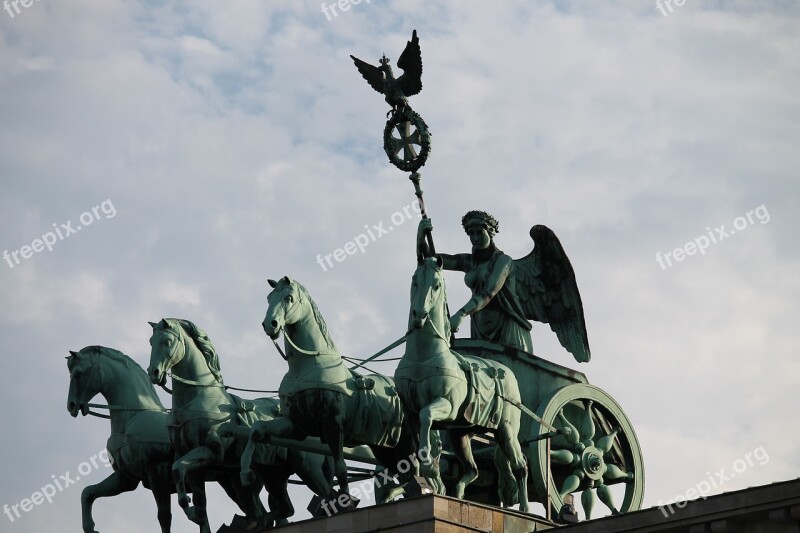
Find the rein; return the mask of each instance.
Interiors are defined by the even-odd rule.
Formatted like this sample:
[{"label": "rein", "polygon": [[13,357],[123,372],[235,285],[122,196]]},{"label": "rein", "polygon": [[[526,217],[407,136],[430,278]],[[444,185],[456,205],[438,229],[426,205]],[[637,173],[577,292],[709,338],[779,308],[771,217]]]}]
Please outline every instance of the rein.
[{"label": "rein", "polygon": [[164,408],[134,408],[121,405],[117,405],[109,404],[111,405],[90,403],[85,405],[90,408],[86,414],[100,418],[106,419],[110,419],[111,416],[96,412],[91,410],[91,408],[102,409],[107,409],[110,411],[115,411],[142,412],[146,411],[159,412],[169,412],[169,410]]},{"label": "rein", "polygon": [[[376,359],[395,348],[399,346],[405,342],[411,330],[409,329],[404,335],[386,347],[375,354],[365,359],[359,359],[359,363],[351,367],[350,370],[353,371]],[[344,359],[353,359],[334,352],[330,352],[308,351],[301,348],[294,343],[288,335],[285,326],[282,330],[284,336],[288,343],[297,351],[303,354],[312,356],[327,355],[338,355]],[[277,350],[284,360],[288,360],[288,358],[278,343],[276,339],[271,339]]]},{"label": "rein", "polygon": [[[137,412],[151,411],[156,412],[167,412],[168,410],[164,408],[136,408],[123,405],[105,404],[87,403],[85,407],[89,408],[86,414],[92,416],[105,419],[109,419],[111,418],[110,414],[108,415],[96,412],[91,410],[92,408],[99,409],[106,409],[110,411]],[[95,352],[91,356],[91,365],[92,371],[90,384],[92,384],[100,372],[100,367],[101,367],[99,354]]]}]

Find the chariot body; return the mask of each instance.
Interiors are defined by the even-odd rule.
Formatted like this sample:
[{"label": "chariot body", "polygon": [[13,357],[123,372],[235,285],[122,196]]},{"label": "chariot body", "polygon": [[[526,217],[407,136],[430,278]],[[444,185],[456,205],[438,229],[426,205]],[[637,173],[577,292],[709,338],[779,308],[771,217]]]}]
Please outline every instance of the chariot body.
[{"label": "chariot body", "polygon": [[[641,449],[632,425],[618,403],[602,389],[589,383],[584,373],[559,365],[518,349],[480,340],[456,339],[452,346],[455,351],[499,362],[511,369],[522,386],[522,404],[533,413],[522,416],[519,438],[529,466],[529,498],[546,506],[555,517],[564,505],[566,495],[580,492],[582,505],[589,517],[597,497],[613,514],[638,510],[642,504],[645,477]],[[505,481],[492,463],[494,447],[490,439],[481,439],[489,442],[475,446],[475,455],[482,475],[468,488],[467,499],[493,505],[502,504]],[[445,449],[441,468],[446,484],[458,476],[458,463],[448,459],[450,455]]]}]

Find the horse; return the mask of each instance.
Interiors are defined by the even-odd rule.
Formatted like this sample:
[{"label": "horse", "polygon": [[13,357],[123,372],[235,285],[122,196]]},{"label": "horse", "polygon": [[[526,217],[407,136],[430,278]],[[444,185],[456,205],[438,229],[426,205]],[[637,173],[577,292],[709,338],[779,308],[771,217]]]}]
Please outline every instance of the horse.
[{"label": "horse", "polygon": [[[153,383],[164,383],[168,371],[172,371],[173,405],[169,428],[171,442],[178,457],[172,467],[179,503],[191,520],[200,525],[202,533],[210,533],[202,473],[208,469],[219,471],[218,482],[245,513],[250,527],[259,528],[283,524],[294,512],[287,490],[288,477],[296,472],[314,493],[321,495],[330,494],[332,465],[325,456],[272,446],[259,446],[256,467],[258,483],[242,484],[239,474],[240,455],[249,431],[234,431],[235,426],[249,426],[256,420],[274,420],[278,414],[279,400],[272,398],[244,400],[227,392],[223,380],[216,350],[205,332],[188,320],[163,319],[158,323],[150,323],[153,329],[151,357],[148,374]],[[263,483],[269,492],[270,513],[266,511],[258,496]],[[194,507],[187,493],[187,480],[194,496]],[[228,431],[220,431],[223,424]]]},{"label": "horse", "polygon": [[167,413],[143,369],[128,356],[117,350],[101,346],[88,346],[77,352],[71,350],[67,362],[70,378],[67,408],[71,416],[93,414],[89,403],[98,393],[104,397],[110,412],[111,434],[106,444],[114,470],[104,481],[84,488],[81,495],[83,533],[96,533],[91,507],[97,498],[114,496],[136,489],[140,482],[153,493],[157,507],[157,517],[162,533],[169,533],[171,526],[171,495],[173,488],[170,472],[173,456],[167,432]]},{"label": "horse", "polygon": [[[394,374],[397,390],[406,409],[406,414],[420,428],[419,446],[430,449],[430,429],[447,429],[456,456],[462,464],[464,472],[454,488],[454,496],[463,499],[466,487],[478,477],[478,470],[472,454],[471,437],[477,433],[492,432],[499,450],[504,456],[516,480],[521,511],[527,512],[527,463],[518,440],[521,412],[520,392],[516,378],[509,368],[495,361],[461,355],[450,348],[451,329],[447,309],[446,293],[441,257],[422,258],[412,278],[409,326],[405,351]],[[431,466],[422,463],[423,472]]]},{"label": "horse", "polygon": [[[268,309],[262,325],[265,332],[274,342],[283,331],[285,355],[289,368],[280,385],[279,392],[285,417],[272,422],[253,424],[248,445],[242,457],[242,475],[248,470],[253,446],[274,436],[303,440],[308,436],[319,437],[330,449],[340,490],[338,500],[340,507],[353,508],[355,502],[349,498],[347,468],[343,455],[344,446],[368,445],[376,458],[390,473],[407,477],[416,473],[415,444],[411,437],[415,433],[404,429],[403,409],[391,378],[378,374],[361,376],[348,369],[329,334],[326,324],[317,306],[304,286],[287,276],[278,281],[268,280],[272,290],[268,296]],[[382,502],[390,501],[403,492],[401,487],[393,486],[382,492]],[[326,496],[331,502],[338,497],[334,492]],[[401,466],[404,460],[409,467],[404,473]],[[381,474],[382,480],[389,480],[389,475]]]}]

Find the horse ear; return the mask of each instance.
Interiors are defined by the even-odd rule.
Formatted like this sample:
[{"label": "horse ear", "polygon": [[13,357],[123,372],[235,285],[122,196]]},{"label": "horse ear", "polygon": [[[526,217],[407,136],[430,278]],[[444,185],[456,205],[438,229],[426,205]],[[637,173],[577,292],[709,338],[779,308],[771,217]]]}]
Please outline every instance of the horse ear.
[{"label": "horse ear", "polygon": [[277,286],[277,282],[276,281],[272,279],[268,279],[268,284],[273,288],[275,288]]},{"label": "horse ear", "polygon": [[156,328],[158,324],[148,321],[148,324],[154,329]]},{"label": "horse ear", "polygon": [[443,260],[441,256],[437,255],[436,256],[436,262],[437,266],[439,269],[443,268]]},{"label": "horse ear", "polygon": [[292,282],[292,281],[288,276],[284,276],[281,280],[287,284],[291,284]]},{"label": "horse ear", "polygon": [[78,352],[77,352],[70,350],[69,352],[73,357],[77,357],[79,356]]},{"label": "horse ear", "polygon": [[159,328],[165,329],[169,329],[169,325],[166,320],[167,319],[162,318],[160,322],[158,324]]}]

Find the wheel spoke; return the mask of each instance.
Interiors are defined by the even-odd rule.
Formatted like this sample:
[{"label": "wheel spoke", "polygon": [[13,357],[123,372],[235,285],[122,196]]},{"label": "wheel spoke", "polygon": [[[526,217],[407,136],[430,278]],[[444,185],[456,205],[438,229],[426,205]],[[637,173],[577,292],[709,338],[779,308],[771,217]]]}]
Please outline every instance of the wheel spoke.
[{"label": "wheel spoke", "polygon": [[551,457],[553,461],[558,464],[565,465],[569,465],[578,462],[578,457],[572,452],[568,450],[551,450]]},{"label": "wheel spoke", "polygon": [[562,487],[559,493],[562,498],[567,495],[575,491],[580,485],[581,480],[584,476],[583,472],[579,469],[576,469],[574,473],[567,477],[563,482]]},{"label": "wheel spoke", "polygon": [[623,479],[626,481],[632,480],[635,474],[627,472],[623,470],[617,466],[612,464],[606,464],[607,469],[603,477],[608,480],[618,480]]},{"label": "wheel spoke", "polygon": [[599,498],[610,511],[614,514],[620,514],[613,500],[613,495],[607,485],[604,484],[597,487],[597,494]]},{"label": "wheel spoke", "polygon": [[587,520],[591,519],[591,515],[597,499],[594,489],[590,488],[584,490],[581,496],[581,501],[585,514],[586,521]]},{"label": "wheel spoke", "polygon": [[596,447],[600,449],[605,453],[608,453],[612,447],[617,434],[622,430],[618,427],[613,430],[608,435],[601,438],[597,441]]},{"label": "wheel spoke", "polygon": [[558,413],[558,417],[562,425],[562,429],[566,430],[564,436],[569,443],[573,445],[578,443],[580,439],[580,434],[576,427],[569,422],[564,414],[563,409]]}]

